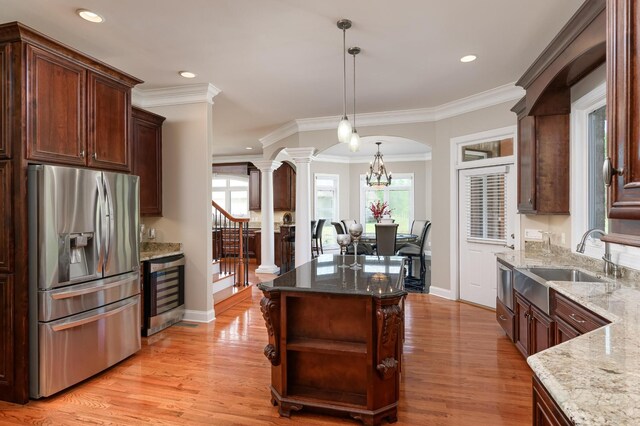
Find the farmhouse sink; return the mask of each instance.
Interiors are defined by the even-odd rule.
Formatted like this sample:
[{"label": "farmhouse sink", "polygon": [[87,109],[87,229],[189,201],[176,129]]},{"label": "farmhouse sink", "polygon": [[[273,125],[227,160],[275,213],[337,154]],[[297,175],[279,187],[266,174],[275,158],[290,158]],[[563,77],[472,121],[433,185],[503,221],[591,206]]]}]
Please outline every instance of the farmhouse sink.
[{"label": "farmhouse sink", "polygon": [[550,314],[549,309],[549,287],[547,283],[549,281],[593,282],[604,282],[598,278],[573,268],[518,268],[514,270],[514,289],[547,314]]}]

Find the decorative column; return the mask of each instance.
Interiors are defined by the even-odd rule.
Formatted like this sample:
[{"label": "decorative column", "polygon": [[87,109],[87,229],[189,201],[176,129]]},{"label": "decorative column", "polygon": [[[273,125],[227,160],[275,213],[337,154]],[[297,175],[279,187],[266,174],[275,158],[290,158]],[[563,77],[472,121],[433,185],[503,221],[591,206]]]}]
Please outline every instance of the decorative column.
[{"label": "decorative column", "polygon": [[266,160],[262,161],[252,162],[261,172],[261,265],[256,269],[255,273],[276,274],[279,272],[279,268],[275,265],[274,240],[274,217],[273,172],[283,163],[275,161]]},{"label": "decorative column", "polygon": [[296,225],[295,236],[295,267],[308,262],[312,259],[311,246],[311,192],[310,163],[316,148],[300,147],[302,148],[287,148],[286,153],[292,158],[296,165],[296,206],[295,221]]}]

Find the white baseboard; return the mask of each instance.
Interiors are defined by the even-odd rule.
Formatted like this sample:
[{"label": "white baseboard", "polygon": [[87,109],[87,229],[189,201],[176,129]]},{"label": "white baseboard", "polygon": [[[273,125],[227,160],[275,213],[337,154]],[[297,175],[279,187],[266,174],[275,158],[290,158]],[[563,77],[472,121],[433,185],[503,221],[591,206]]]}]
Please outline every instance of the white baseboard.
[{"label": "white baseboard", "polygon": [[207,323],[212,322],[215,318],[215,311],[212,309],[208,311],[190,310],[185,310],[183,321],[187,321],[203,323]]},{"label": "white baseboard", "polygon": [[455,300],[453,296],[453,292],[449,289],[443,289],[438,287],[434,287],[432,284],[429,289],[429,294],[443,298],[450,300]]},{"label": "white baseboard", "polygon": [[256,274],[271,274],[276,275],[280,272],[280,268],[275,265],[265,265],[261,264],[255,271]]}]

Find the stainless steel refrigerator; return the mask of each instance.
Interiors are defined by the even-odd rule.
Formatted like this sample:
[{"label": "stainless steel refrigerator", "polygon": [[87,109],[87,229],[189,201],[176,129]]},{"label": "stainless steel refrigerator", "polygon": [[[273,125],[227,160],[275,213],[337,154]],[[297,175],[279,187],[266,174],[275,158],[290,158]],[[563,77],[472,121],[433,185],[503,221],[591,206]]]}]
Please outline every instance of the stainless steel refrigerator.
[{"label": "stainless steel refrigerator", "polygon": [[115,364],[138,351],[141,347],[140,326],[140,281],[138,241],[139,205],[139,180],[137,176],[83,169],[43,165],[29,166],[28,184],[29,205],[30,357],[30,394],[33,399],[48,396],[77,383]]}]

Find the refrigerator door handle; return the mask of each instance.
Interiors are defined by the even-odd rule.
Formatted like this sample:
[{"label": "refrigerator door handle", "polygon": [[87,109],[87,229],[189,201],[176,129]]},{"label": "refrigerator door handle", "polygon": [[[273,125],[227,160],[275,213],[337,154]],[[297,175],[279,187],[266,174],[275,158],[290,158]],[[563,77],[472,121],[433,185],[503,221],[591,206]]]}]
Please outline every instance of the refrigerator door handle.
[{"label": "refrigerator door handle", "polygon": [[50,328],[54,331],[61,331],[94,322],[99,320],[119,313],[127,309],[131,306],[139,303],[139,298],[137,297],[132,300],[126,304],[109,311],[97,314],[90,317],[84,318],[74,321],[63,323],[59,325],[54,325]]},{"label": "refrigerator door handle", "polygon": [[109,284],[99,285],[93,287],[80,290],[75,290],[67,291],[51,295],[51,299],[57,300],[66,299],[78,296],[95,293],[106,290],[112,288],[119,287],[129,282],[135,281],[138,279],[138,275],[127,279],[114,282]]},{"label": "refrigerator door handle", "polygon": [[95,235],[97,248],[98,248],[97,265],[97,269],[100,275],[102,276],[106,261],[105,250],[104,243],[105,245],[104,230],[105,225],[104,212],[105,207],[104,204],[104,190],[102,180],[102,173],[96,178],[96,186],[98,195],[97,198],[95,216],[95,223],[96,231]]},{"label": "refrigerator door handle", "polygon": [[113,238],[112,234],[114,230],[114,226],[113,201],[111,188],[108,180],[103,175],[104,197],[105,212],[103,214],[105,225],[104,231],[105,245],[105,267],[110,263],[111,245],[111,241]]}]

